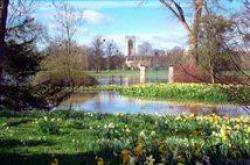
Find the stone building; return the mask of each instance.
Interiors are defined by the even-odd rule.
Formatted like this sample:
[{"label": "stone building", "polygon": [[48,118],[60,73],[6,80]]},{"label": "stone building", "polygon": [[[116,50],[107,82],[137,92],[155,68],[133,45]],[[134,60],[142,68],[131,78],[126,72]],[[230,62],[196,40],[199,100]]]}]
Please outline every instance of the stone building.
[{"label": "stone building", "polygon": [[138,55],[136,51],[137,46],[136,43],[136,37],[134,36],[127,36],[125,37],[126,41],[125,57],[126,61],[125,62],[126,66],[132,69],[139,68],[139,66],[145,66],[151,68],[157,65],[159,58],[153,54],[151,55]]}]

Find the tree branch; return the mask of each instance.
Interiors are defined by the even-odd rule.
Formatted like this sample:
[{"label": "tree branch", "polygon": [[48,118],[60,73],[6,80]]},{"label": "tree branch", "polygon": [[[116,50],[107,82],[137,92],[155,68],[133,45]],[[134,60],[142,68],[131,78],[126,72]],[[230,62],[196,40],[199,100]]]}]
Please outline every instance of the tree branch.
[{"label": "tree branch", "polygon": [[186,20],[183,8],[175,1],[173,0],[159,0],[163,5],[169,9],[180,22],[188,32],[188,33],[192,33],[192,31],[190,27],[186,21]]}]

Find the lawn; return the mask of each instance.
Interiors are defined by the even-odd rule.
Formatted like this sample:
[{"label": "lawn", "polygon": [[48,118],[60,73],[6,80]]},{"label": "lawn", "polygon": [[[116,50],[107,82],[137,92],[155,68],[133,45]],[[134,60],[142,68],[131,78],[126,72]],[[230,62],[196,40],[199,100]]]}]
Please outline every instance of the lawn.
[{"label": "lawn", "polygon": [[226,164],[241,163],[250,157],[250,117],[231,118],[213,115],[201,117],[192,115],[175,117],[171,116],[131,115],[125,115],[119,114],[115,115],[87,113],[72,111],[42,112],[34,111],[17,113],[3,110],[0,113],[0,158],[1,164],[89,164],[122,164],[135,163],[152,165],[152,162],[166,164],[193,164],[197,163]]},{"label": "lawn", "polygon": [[[139,70],[114,70],[110,71],[101,71],[97,73],[98,72],[92,71],[87,71],[85,72],[92,76],[98,79],[99,78],[109,78],[113,76],[116,77],[120,77],[120,76],[124,77],[133,78],[139,78],[140,72]],[[167,79],[168,75],[168,70],[165,69],[155,70],[150,69],[146,71],[147,78],[151,79],[156,78],[162,78]]]}]

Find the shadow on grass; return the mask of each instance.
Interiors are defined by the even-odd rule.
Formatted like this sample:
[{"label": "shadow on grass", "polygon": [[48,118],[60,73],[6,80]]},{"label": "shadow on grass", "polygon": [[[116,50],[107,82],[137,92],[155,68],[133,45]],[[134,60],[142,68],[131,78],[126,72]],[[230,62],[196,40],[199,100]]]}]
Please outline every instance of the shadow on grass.
[{"label": "shadow on grass", "polygon": [[22,124],[26,124],[32,122],[32,120],[30,119],[19,119],[21,120],[17,120],[9,121],[7,122],[7,126],[17,126]]},{"label": "shadow on grass", "polygon": [[[104,157],[105,165],[108,164],[112,165],[115,164],[119,164],[119,158],[114,156],[113,152],[111,150],[107,149],[106,149],[102,151],[94,152],[78,153],[66,154],[62,153],[58,154],[48,154],[44,153],[38,154],[37,153],[33,154],[32,153],[22,154],[17,153],[18,151],[14,152],[15,148],[22,147],[46,146],[48,146],[54,145],[54,143],[46,141],[38,140],[30,140],[22,141],[14,139],[1,139],[0,142],[0,164],[7,165],[45,165],[49,165],[54,163],[55,165],[55,159],[57,159],[60,165],[86,165],[95,165],[96,163],[96,156],[100,157]],[[107,160],[105,160],[106,157]]]},{"label": "shadow on grass", "polygon": [[54,143],[48,141],[40,140],[26,140],[22,141],[14,139],[0,139],[0,151],[1,149],[0,154],[2,150],[11,150],[11,149],[16,147],[23,146],[29,147],[43,145],[43,146],[47,146],[54,145]]},{"label": "shadow on grass", "polygon": [[95,153],[93,152],[80,153],[66,154],[35,154],[29,155],[9,154],[0,154],[0,160],[1,164],[8,165],[49,165],[53,164],[56,165],[56,163],[55,159],[59,160],[58,161],[58,165],[96,165],[97,163],[96,158],[97,154],[100,157],[104,158],[105,164],[106,165],[113,165],[120,164],[119,162],[119,158],[114,156],[112,152],[109,150],[103,150],[105,151],[100,151]]}]

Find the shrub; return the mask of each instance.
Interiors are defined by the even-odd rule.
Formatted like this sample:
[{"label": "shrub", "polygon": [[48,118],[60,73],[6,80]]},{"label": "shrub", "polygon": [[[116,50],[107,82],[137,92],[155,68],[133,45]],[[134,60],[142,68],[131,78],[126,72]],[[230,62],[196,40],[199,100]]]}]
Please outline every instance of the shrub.
[{"label": "shrub", "polygon": [[207,73],[204,69],[199,68],[197,65],[193,64],[183,64],[179,65],[176,65],[174,68],[174,81],[177,82],[209,82],[209,77]]},{"label": "shrub", "polygon": [[71,71],[70,80],[65,72],[51,71],[53,72],[41,72],[36,75],[33,81],[33,84],[39,84],[47,82],[54,85],[55,86],[63,87],[72,86],[91,86],[97,84],[97,83],[96,79],[89,75],[83,72],[79,71]]}]

